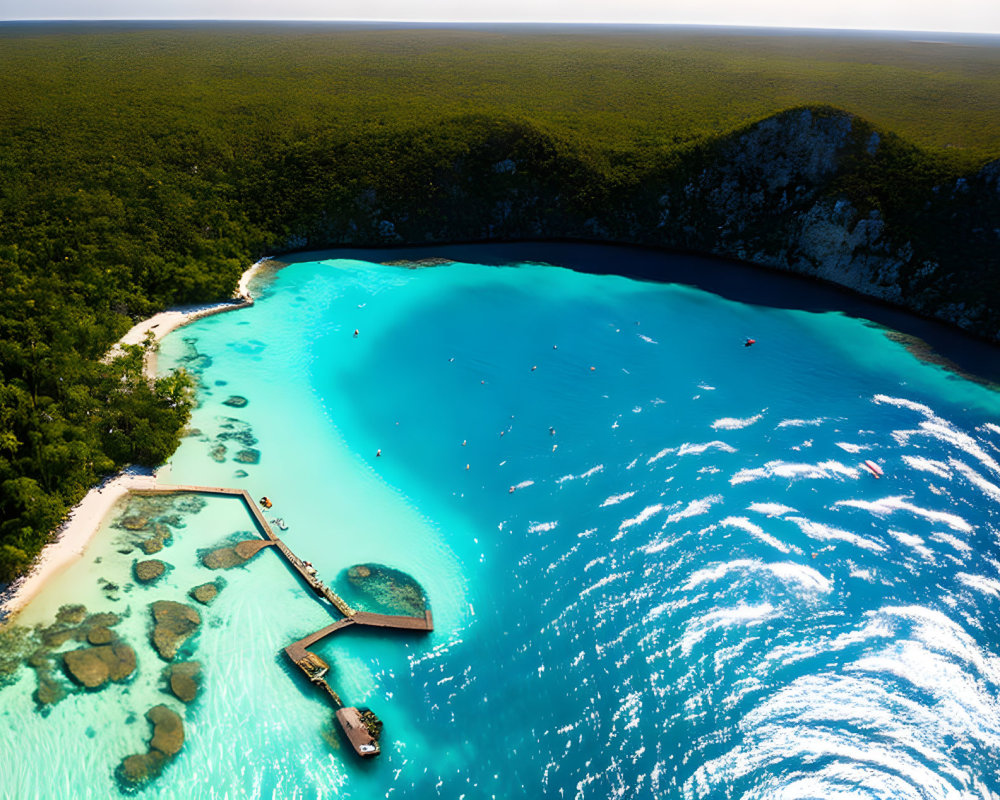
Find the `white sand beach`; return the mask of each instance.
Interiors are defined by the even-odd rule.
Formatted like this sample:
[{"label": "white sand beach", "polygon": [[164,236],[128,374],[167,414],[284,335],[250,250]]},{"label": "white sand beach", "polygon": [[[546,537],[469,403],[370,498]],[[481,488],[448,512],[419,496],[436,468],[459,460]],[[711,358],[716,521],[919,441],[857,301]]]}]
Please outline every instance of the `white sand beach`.
[{"label": "white sand beach", "polygon": [[[68,514],[66,519],[56,533],[56,538],[42,550],[31,572],[8,588],[0,602],[0,619],[12,617],[37,595],[45,583],[83,555],[87,546],[100,527],[102,521],[117,501],[133,489],[147,489],[156,485],[157,477],[154,471],[135,468],[127,468],[90,491]],[[254,304],[249,289],[250,281],[269,259],[262,259],[247,269],[241,277],[234,301],[175,308],[158,313],[132,327],[104,356],[105,362],[110,361],[122,354],[124,346],[143,343],[150,332],[156,342],[172,331],[202,317],[239,309]],[[156,376],[155,348],[149,348],[145,363],[145,371],[150,380]]]}]

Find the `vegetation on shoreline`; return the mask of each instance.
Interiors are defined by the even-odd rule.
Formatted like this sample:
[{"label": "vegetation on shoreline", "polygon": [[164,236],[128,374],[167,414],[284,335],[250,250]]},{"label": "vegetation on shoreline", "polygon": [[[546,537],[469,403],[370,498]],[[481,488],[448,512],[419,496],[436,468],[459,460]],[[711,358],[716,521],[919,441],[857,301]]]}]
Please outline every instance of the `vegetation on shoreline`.
[{"label": "vegetation on shoreline", "polygon": [[[637,206],[663,180],[689,174],[733,132],[791,107],[821,104],[843,108],[874,123],[889,144],[875,169],[850,172],[837,189],[863,209],[901,218],[936,185],[969,173],[1000,154],[1000,48],[830,36],[728,35],[692,31],[446,30],[243,25],[134,27],[0,24],[0,273],[0,582],[23,573],[67,510],[96,480],[128,463],[158,464],[176,447],[190,404],[184,375],[146,384],[139,349],[108,366],[99,357],[135,321],[171,304],[227,298],[242,270],[263,252],[319,242],[372,241],[354,220],[368,208],[376,242],[398,241],[397,224],[413,232],[446,228],[482,238],[511,236],[522,228],[483,228],[483,219],[515,195],[529,207],[532,223],[564,232],[608,206]],[[1000,297],[996,276],[984,274],[981,284]]]}]

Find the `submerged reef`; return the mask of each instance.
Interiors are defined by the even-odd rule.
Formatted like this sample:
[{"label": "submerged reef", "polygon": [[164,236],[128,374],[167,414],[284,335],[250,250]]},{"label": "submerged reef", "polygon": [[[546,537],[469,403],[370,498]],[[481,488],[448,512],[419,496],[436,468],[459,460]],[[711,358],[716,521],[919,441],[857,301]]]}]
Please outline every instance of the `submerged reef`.
[{"label": "submerged reef", "polygon": [[150,560],[139,561],[134,564],[133,572],[136,580],[143,584],[148,584],[157,580],[165,573],[167,565],[162,561],[155,559],[148,559]]},{"label": "submerged reef", "polygon": [[147,753],[127,756],[120,764],[116,772],[116,776],[122,789],[130,793],[135,791],[160,774],[165,766],[182,748],[184,741],[183,721],[177,713],[165,705],[159,705],[147,710],[146,719],[153,725],[153,732]]},{"label": "submerged reef", "polygon": [[185,703],[193,702],[200,689],[201,683],[202,666],[199,661],[177,663],[170,666],[165,670],[164,674],[171,692],[180,700]]},{"label": "submerged reef", "polygon": [[150,607],[155,622],[151,636],[152,642],[160,657],[171,662],[185,641],[197,631],[201,624],[201,616],[195,608],[180,602],[163,600],[153,603]]},{"label": "submerged reef", "polygon": [[[209,446],[209,457],[217,463],[224,463],[230,456],[231,450],[235,447],[236,451],[231,458],[238,463],[250,465],[259,463],[261,454],[255,446],[259,443],[249,423],[234,417],[222,416],[217,417],[219,424],[219,432],[214,438],[204,437]],[[243,408],[249,403],[249,399],[234,394],[222,403],[233,408]]]},{"label": "submerged reef", "polygon": [[[0,629],[0,688],[16,682],[23,666],[31,668],[36,673],[37,687],[33,695],[36,703],[44,709],[58,702],[74,691],[97,690],[112,682],[125,682],[134,674],[137,665],[136,652],[112,630],[123,618],[108,612],[89,614],[83,605],[63,605],[51,625],[31,628],[15,625]],[[64,651],[65,646],[73,643],[85,645]]]},{"label": "submerged reef", "polygon": [[188,595],[203,605],[208,605],[215,599],[222,587],[220,581],[203,583],[188,591]]},{"label": "submerged reef", "polygon": [[130,554],[137,548],[145,555],[152,555],[171,545],[173,538],[172,528],[185,528],[185,515],[200,513],[207,503],[206,498],[192,494],[164,494],[148,495],[134,494],[129,496],[123,511],[111,526],[121,532],[116,541],[119,554]]},{"label": "submerged reef", "polygon": [[123,643],[115,643],[77,649],[63,654],[63,660],[67,672],[74,681],[88,689],[100,688],[109,681],[122,682],[132,675],[136,668],[136,655],[134,649]]},{"label": "submerged reef", "polygon": [[22,626],[8,626],[0,630],[0,689],[15,682],[22,666],[28,657],[37,647],[37,642],[31,630]]},{"label": "submerged reef", "polygon": [[427,608],[426,596],[421,586],[410,576],[406,573],[381,564],[367,563],[351,566],[346,573],[347,580],[359,595],[382,609],[411,616],[422,616]]},{"label": "submerged reef", "polygon": [[259,552],[263,547],[268,546],[267,542],[255,536],[248,530],[234,533],[230,540],[233,544],[224,545],[211,550],[201,552],[199,557],[204,567],[214,570],[223,569],[229,569],[243,564]]}]

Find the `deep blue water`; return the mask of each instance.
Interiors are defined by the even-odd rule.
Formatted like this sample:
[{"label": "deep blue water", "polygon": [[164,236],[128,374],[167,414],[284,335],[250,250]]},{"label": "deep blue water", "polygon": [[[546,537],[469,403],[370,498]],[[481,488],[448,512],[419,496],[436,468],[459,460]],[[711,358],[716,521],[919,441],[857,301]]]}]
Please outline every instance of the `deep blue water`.
[{"label": "deep blue water", "polygon": [[[1000,401],[995,393],[917,360],[877,326],[838,314],[741,304],[698,289],[530,264],[506,267],[466,264],[417,269],[335,260],[290,264],[259,289],[264,296],[252,309],[210,318],[173,334],[164,345],[161,366],[196,365],[204,388],[191,435],[171,462],[171,482],[242,486],[275,498],[292,546],[333,581],[351,564],[374,561],[407,571],[424,585],[437,626],[429,637],[351,634],[322,646],[346,700],[369,703],[386,722],[383,756],[370,765],[329,747],[320,736],[328,710],[319,696],[289,679],[279,648],[329,620],[267,553],[231,574],[197,646],[209,672],[203,700],[185,713],[189,742],[149,797],[321,796],[443,798],[995,798],[1000,796],[1000,542]],[[211,459],[210,451],[227,417],[250,424],[262,455],[258,466]],[[20,730],[70,732],[87,709],[85,696],[74,715],[7,715]],[[202,515],[189,519],[183,535],[205,547],[241,525]],[[79,796],[106,796],[108,767],[100,764],[84,785]],[[177,565],[178,587],[193,584],[198,566]],[[244,410],[221,405],[233,392],[250,399]],[[885,470],[878,480],[862,464],[867,459]],[[108,745],[107,765],[127,755]],[[192,346],[211,359],[191,362]]]}]

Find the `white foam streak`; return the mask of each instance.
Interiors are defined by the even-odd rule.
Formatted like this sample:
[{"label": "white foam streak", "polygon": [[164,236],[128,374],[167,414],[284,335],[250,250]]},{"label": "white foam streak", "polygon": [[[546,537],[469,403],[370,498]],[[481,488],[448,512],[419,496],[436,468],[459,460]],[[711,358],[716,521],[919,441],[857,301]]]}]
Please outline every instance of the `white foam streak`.
[{"label": "white foam streak", "polygon": [[896,398],[883,394],[877,394],[871,399],[877,404],[885,404],[900,408],[905,408],[916,411],[929,418],[935,416],[934,412],[929,406],[902,398]]},{"label": "white foam streak", "polygon": [[556,483],[561,484],[567,481],[585,479],[604,470],[604,465],[598,465],[578,475],[568,474],[563,476],[556,480]]},{"label": "white foam streak", "polygon": [[765,531],[762,527],[752,522],[747,517],[739,517],[731,516],[722,520],[719,524],[721,526],[732,527],[745,531],[755,538],[773,547],[786,554],[794,550],[801,553],[801,549],[791,547]]},{"label": "white foam streak", "polygon": [[650,465],[661,459],[665,456],[672,453],[676,452],[676,448],[669,448],[669,447],[661,450],[653,456],[647,460],[647,465]]},{"label": "white foam streak", "polygon": [[716,449],[724,452],[733,453],[737,450],[726,443],[719,440],[715,440],[707,443],[695,443],[697,444],[687,443],[681,445],[677,452],[678,456],[693,454],[701,454],[710,449]]},{"label": "white foam streak", "polygon": [[967,586],[985,594],[995,597],[1000,597],[1000,581],[982,576],[965,573],[960,573],[956,575],[957,579]]},{"label": "white foam streak", "polygon": [[730,478],[730,484],[734,485],[773,477],[786,478],[790,480],[801,479],[829,479],[839,475],[855,479],[859,477],[860,473],[856,468],[849,467],[835,460],[829,460],[815,464],[786,462],[779,460],[768,462],[761,467],[741,469]]},{"label": "white foam streak", "polygon": [[809,537],[820,540],[841,540],[874,552],[885,552],[886,546],[850,532],[800,517],[786,517],[793,522]]},{"label": "white foam streak", "polygon": [[952,473],[945,462],[939,461],[918,456],[903,455],[902,459],[908,466],[919,471],[929,472],[943,478],[951,478]]},{"label": "white foam streak", "polygon": [[685,657],[690,655],[693,648],[711,632],[718,629],[742,625],[758,624],[776,616],[776,611],[770,603],[751,605],[741,603],[735,607],[722,608],[692,619],[687,626],[681,640],[681,649]]},{"label": "white foam streak", "polygon": [[620,503],[630,498],[636,494],[635,490],[610,496],[601,503],[600,507],[606,507]]},{"label": "white foam streak", "polygon": [[619,526],[619,530],[622,531],[640,524],[646,521],[653,516],[658,513],[664,508],[662,504],[655,504],[645,508],[636,516],[622,521]]},{"label": "white foam streak", "polygon": [[712,505],[719,503],[723,499],[721,495],[715,495],[708,497],[692,501],[682,510],[668,515],[667,520],[668,523],[673,523],[683,519],[702,515],[708,512]]},{"label": "white foam streak", "polygon": [[703,583],[721,580],[732,572],[753,573],[769,573],[783,582],[797,584],[803,589],[810,592],[827,593],[832,590],[832,582],[813,568],[791,562],[779,562],[769,563],[754,559],[741,559],[715,565],[714,567],[698,570],[691,574],[683,587],[683,591],[691,591]]},{"label": "white foam streak", "polygon": [[965,533],[971,533],[973,529],[971,525],[958,515],[940,511],[936,511],[917,506],[901,496],[893,496],[874,501],[868,501],[853,499],[834,502],[834,507],[845,506],[866,510],[878,517],[885,517],[897,511],[906,511],[932,522],[938,522],[946,524],[954,530]]},{"label": "white foam streak", "polygon": [[748,510],[771,517],[783,516],[788,513],[797,511],[793,508],[779,503],[755,503],[748,505]]},{"label": "white foam streak", "polygon": [[835,445],[846,452],[853,454],[869,449],[867,446],[860,445],[844,442],[836,442]]},{"label": "white foam streak", "polygon": [[889,528],[888,533],[895,539],[905,545],[915,550],[921,557],[930,562],[934,562],[933,552],[924,545],[924,540],[919,536],[896,530]]},{"label": "white foam streak", "polygon": [[558,522],[554,521],[549,522],[535,523],[528,528],[527,532],[530,533],[547,532],[552,530],[558,526]]},{"label": "white foam streak", "polygon": [[779,422],[776,428],[814,426],[820,426],[826,421],[824,418],[804,419],[787,419]]},{"label": "white foam streak", "polygon": [[718,430],[736,430],[745,428],[754,424],[764,417],[762,412],[753,416],[746,418],[733,418],[729,417],[716,420],[712,423],[711,428]]},{"label": "white foam streak", "polygon": [[965,463],[951,458],[949,462],[954,469],[961,474],[988,497],[995,502],[1000,502],[1000,487],[987,480]]}]

